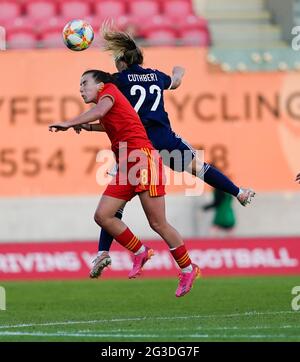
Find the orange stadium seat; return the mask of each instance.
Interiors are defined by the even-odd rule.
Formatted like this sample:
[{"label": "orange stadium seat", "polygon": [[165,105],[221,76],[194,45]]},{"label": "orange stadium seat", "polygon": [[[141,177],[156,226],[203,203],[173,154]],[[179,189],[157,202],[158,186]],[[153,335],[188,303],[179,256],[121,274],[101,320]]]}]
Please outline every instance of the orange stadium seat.
[{"label": "orange stadium seat", "polygon": [[83,19],[92,14],[91,13],[90,3],[86,1],[84,2],[77,0],[64,0],[63,2],[59,2],[60,14],[62,16],[71,19],[69,20],[76,19]]},{"label": "orange stadium seat", "polygon": [[0,23],[1,25],[5,25],[12,20],[20,15],[22,10],[20,5],[15,1],[1,1],[0,4]]},{"label": "orange stadium seat", "polygon": [[25,11],[28,18],[32,19],[33,22],[40,22],[46,20],[50,17],[51,17],[55,16],[57,12],[57,8],[56,3],[55,3],[51,0],[31,0],[25,3]]}]

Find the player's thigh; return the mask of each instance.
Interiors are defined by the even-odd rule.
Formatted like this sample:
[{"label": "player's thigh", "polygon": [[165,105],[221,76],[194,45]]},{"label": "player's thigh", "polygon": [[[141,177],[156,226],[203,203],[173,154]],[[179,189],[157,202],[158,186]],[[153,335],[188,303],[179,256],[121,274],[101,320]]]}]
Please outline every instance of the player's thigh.
[{"label": "player's thigh", "polygon": [[[170,151],[169,157],[170,161],[168,166],[175,171],[180,172],[189,171],[189,167],[193,160],[195,156],[195,152],[191,145],[186,141],[178,135],[173,132],[169,134],[169,146],[168,150]],[[162,156],[165,165],[166,163],[166,157]]]},{"label": "player's thigh", "polygon": [[126,201],[124,200],[109,196],[105,195],[102,195],[95,212],[95,216],[98,220],[102,220],[108,218],[114,217],[117,211],[122,208],[126,205]]}]

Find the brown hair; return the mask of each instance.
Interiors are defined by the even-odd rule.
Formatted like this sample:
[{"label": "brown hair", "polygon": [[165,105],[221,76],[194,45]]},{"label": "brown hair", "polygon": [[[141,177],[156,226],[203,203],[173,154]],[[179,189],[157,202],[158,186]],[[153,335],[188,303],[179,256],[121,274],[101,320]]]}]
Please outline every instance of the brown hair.
[{"label": "brown hair", "polygon": [[84,72],[82,75],[83,76],[87,74],[91,74],[94,80],[98,83],[102,82],[105,83],[114,83],[114,78],[112,74],[98,70],[92,69]]}]

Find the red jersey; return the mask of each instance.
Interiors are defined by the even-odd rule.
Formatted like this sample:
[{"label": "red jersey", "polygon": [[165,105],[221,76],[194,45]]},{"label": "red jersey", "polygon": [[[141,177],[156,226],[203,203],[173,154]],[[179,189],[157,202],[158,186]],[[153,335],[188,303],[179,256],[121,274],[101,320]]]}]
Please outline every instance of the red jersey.
[{"label": "red jersey", "polygon": [[118,155],[120,147],[119,142],[126,142],[129,149],[136,149],[145,148],[154,149],[147,135],[144,127],[138,115],[127,99],[118,89],[113,83],[106,83],[103,89],[98,94],[98,101],[105,96],[109,96],[114,102],[113,106],[107,114],[100,120],[106,131],[112,145],[111,148],[118,158]]}]

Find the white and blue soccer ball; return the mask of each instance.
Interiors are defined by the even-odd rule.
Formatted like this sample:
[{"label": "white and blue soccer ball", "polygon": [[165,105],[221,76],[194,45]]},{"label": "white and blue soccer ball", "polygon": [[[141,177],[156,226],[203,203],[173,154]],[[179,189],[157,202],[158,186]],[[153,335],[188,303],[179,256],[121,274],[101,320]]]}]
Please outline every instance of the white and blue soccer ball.
[{"label": "white and blue soccer ball", "polygon": [[88,22],[78,19],[80,20],[72,20],[66,24],[63,30],[63,40],[66,46],[70,49],[74,51],[81,51],[87,49],[91,44],[94,38],[94,32],[92,26]]}]

